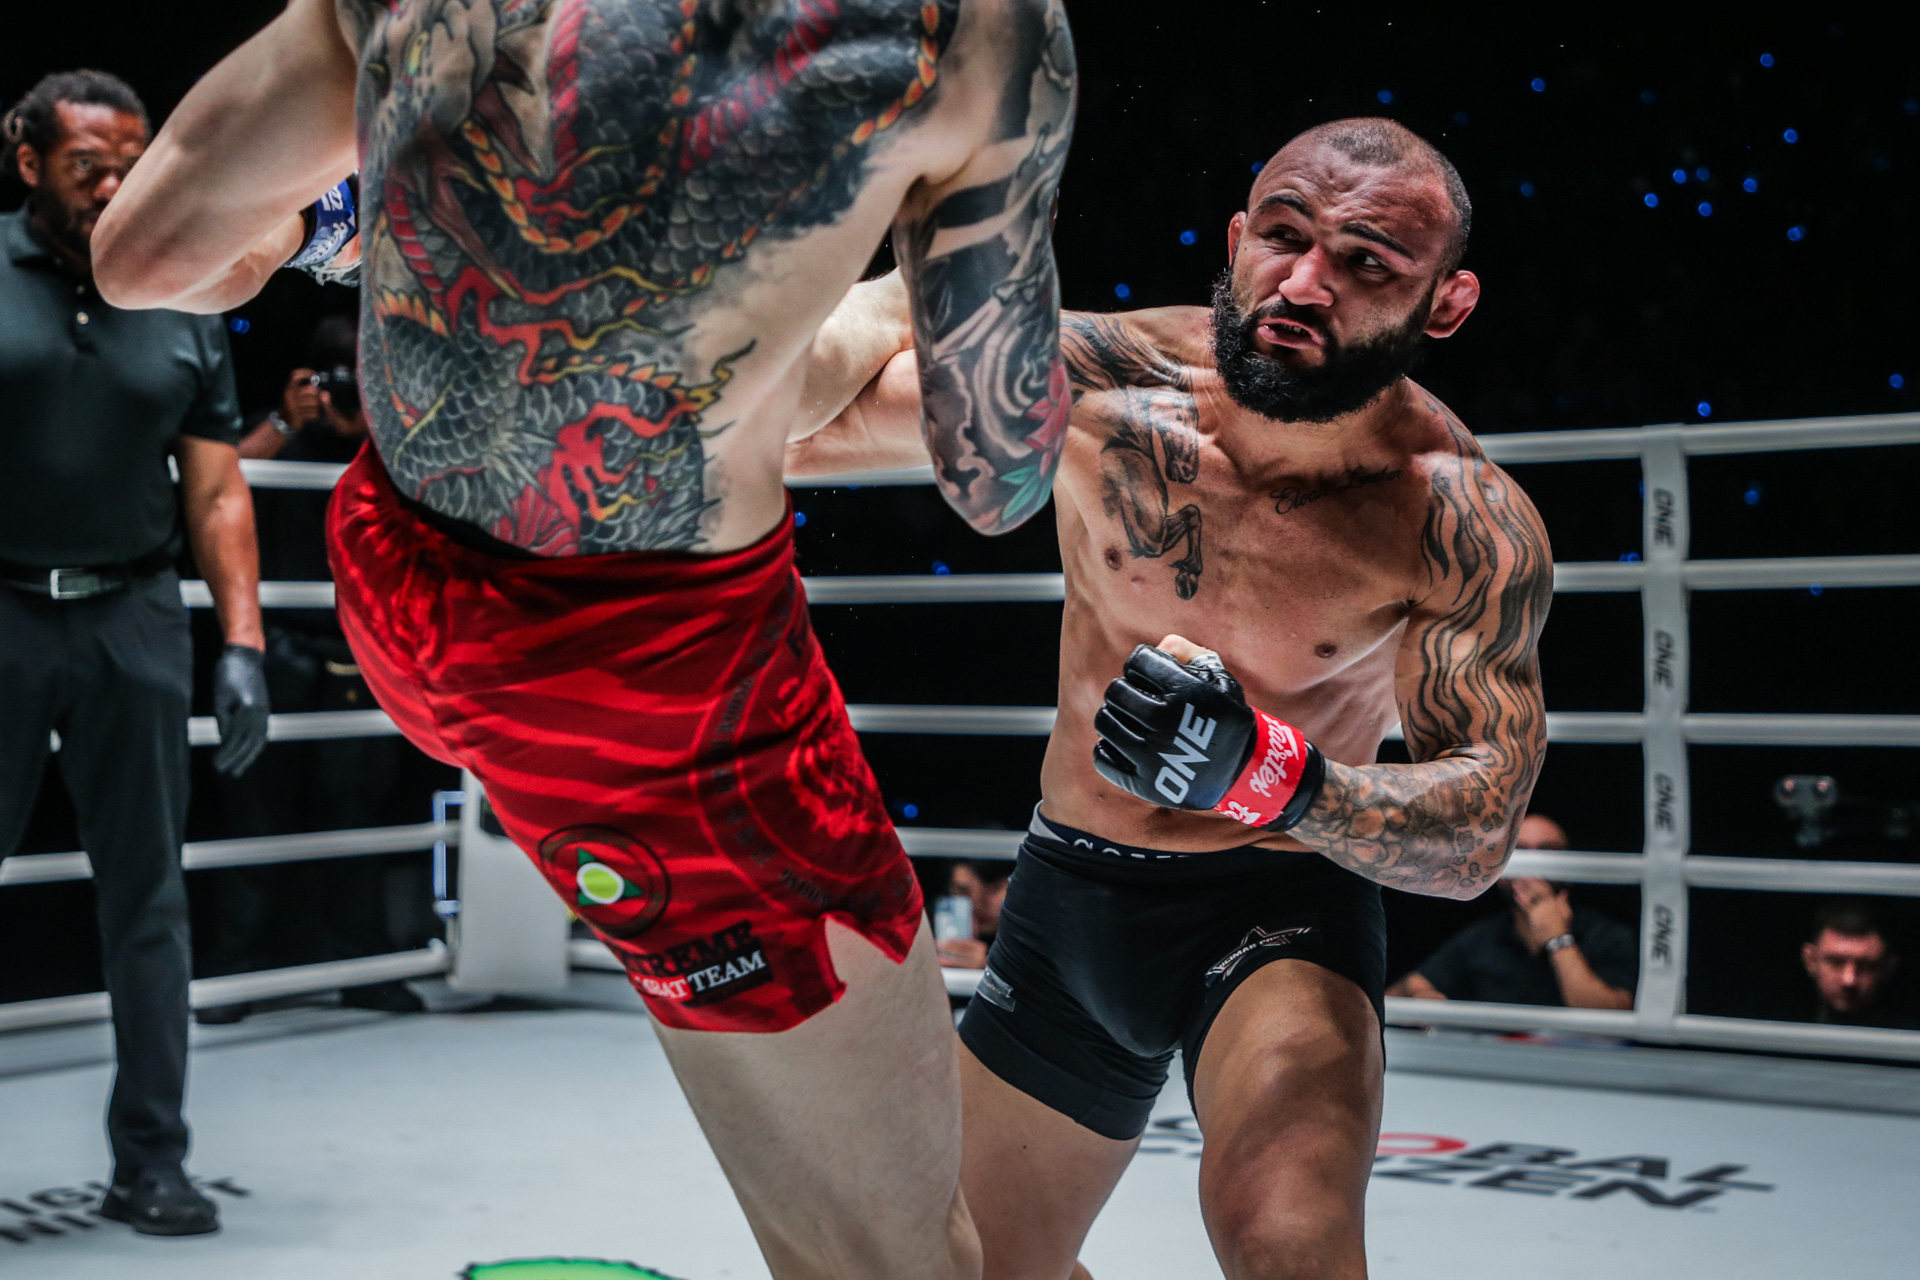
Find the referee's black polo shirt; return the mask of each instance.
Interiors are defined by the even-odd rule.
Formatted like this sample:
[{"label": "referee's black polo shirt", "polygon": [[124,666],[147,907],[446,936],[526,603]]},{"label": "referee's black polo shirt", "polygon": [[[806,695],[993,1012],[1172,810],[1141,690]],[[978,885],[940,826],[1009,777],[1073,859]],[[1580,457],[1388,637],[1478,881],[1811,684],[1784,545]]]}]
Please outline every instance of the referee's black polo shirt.
[{"label": "referee's black polo shirt", "polygon": [[167,465],[174,439],[182,434],[236,444],[242,432],[226,330],[222,318],[167,311],[123,311],[104,304],[91,282],[75,276],[39,241],[24,210],[0,216],[0,560],[42,568],[109,566],[136,560],[170,544],[180,523],[177,492]]}]

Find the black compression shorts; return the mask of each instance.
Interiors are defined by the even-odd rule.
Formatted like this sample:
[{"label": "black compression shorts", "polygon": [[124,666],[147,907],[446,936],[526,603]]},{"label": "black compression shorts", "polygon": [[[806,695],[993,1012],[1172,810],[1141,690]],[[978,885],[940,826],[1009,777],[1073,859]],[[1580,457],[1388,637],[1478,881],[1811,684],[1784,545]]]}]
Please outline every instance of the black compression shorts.
[{"label": "black compression shorts", "polygon": [[1291,958],[1311,961],[1359,985],[1384,1023],[1385,919],[1377,886],[1313,854],[1264,850],[1187,855],[1132,848],[1036,816],[1016,863],[983,979],[961,1022],[960,1037],[974,1055],[1003,1080],[1095,1132],[1121,1141],[1141,1134],[1179,1048],[1191,1099],[1194,1069],[1210,1026],[1234,990],[1268,962]]}]

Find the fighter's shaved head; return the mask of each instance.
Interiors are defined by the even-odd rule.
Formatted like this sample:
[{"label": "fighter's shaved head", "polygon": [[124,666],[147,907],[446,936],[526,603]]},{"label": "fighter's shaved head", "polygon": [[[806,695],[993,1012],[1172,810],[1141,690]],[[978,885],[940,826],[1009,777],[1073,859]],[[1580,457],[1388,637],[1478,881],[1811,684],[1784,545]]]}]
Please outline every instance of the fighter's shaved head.
[{"label": "fighter's shaved head", "polygon": [[[1272,168],[1290,154],[1309,147],[1328,146],[1358,164],[1404,170],[1411,176],[1436,178],[1442,186],[1454,220],[1453,232],[1442,266],[1446,273],[1457,268],[1466,250],[1472,223],[1472,206],[1462,178],[1450,160],[1427,140],[1393,120],[1376,117],[1360,117],[1331,121],[1311,128],[1288,142],[1265,167]],[[1255,182],[1254,192],[1259,195],[1262,184]]]}]

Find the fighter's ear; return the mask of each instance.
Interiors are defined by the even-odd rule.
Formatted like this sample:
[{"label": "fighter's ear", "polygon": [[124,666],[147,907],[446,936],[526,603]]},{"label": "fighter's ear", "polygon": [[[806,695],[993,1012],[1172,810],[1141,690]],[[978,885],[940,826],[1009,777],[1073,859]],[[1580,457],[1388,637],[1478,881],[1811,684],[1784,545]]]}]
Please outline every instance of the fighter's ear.
[{"label": "fighter's ear", "polygon": [[1228,235],[1229,265],[1237,256],[1237,248],[1248,221],[1247,214],[1243,211],[1234,214],[1229,224]]},{"label": "fighter's ear", "polygon": [[1480,296],[1480,284],[1473,272],[1456,270],[1448,274],[1436,287],[1431,311],[1424,331],[1427,336],[1434,338],[1446,338],[1456,332],[1476,307]]}]

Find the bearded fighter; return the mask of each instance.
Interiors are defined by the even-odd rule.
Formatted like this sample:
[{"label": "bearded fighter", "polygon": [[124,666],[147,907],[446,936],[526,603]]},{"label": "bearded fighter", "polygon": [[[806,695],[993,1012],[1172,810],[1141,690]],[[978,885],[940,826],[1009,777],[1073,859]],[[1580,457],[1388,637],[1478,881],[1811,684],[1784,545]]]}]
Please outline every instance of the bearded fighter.
[{"label": "bearded fighter", "polygon": [[292,0],[283,15],[196,85],[137,167],[97,235],[100,288],[117,305],[215,311],[242,303],[283,263],[337,277],[358,262],[363,285],[362,372],[373,440],[337,487],[328,523],[342,625],[380,702],[421,749],[476,773],[508,832],[623,961],[777,1277],[941,1277],[977,1274],[977,1250],[959,1191],[959,1068],[916,884],[808,624],[780,467],[784,442],[839,410],[863,383],[846,345],[816,346],[822,326],[891,226],[905,279],[862,291],[851,314],[893,289],[912,310],[925,385],[927,449],[946,460],[954,508],[986,533],[1015,527],[1047,500],[1067,412],[1048,221],[1069,135],[1076,72],[1061,0]]},{"label": "bearded fighter", "polygon": [[[1226,232],[1230,263],[1212,306],[1062,318],[1074,404],[1055,496],[1065,587],[1058,718],[1044,762],[1039,809],[1019,856],[983,977],[962,1022],[966,1193],[982,1237],[987,1280],[1065,1280],[1087,1231],[1131,1157],[1178,1049],[1202,1131],[1201,1206],[1221,1267],[1233,1279],[1364,1276],[1362,1214],[1381,1102],[1384,930],[1379,885],[1454,899],[1477,896],[1500,875],[1541,763],[1546,732],[1535,650],[1552,589],[1549,545],[1534,507],[1445,406],[1406,376],[1422,345],[1455,333],[1477,304],[1479,283],[1461,264],[1472,210],[1457,172],[1435,148],[1390,121],[1328,123],[1292,141],[1268,163]],[[790,475],[921,463],[914,354],[904,352],[823,432],[789,447]],[[1374,763],[1397,720],[1413,763]]]}]

